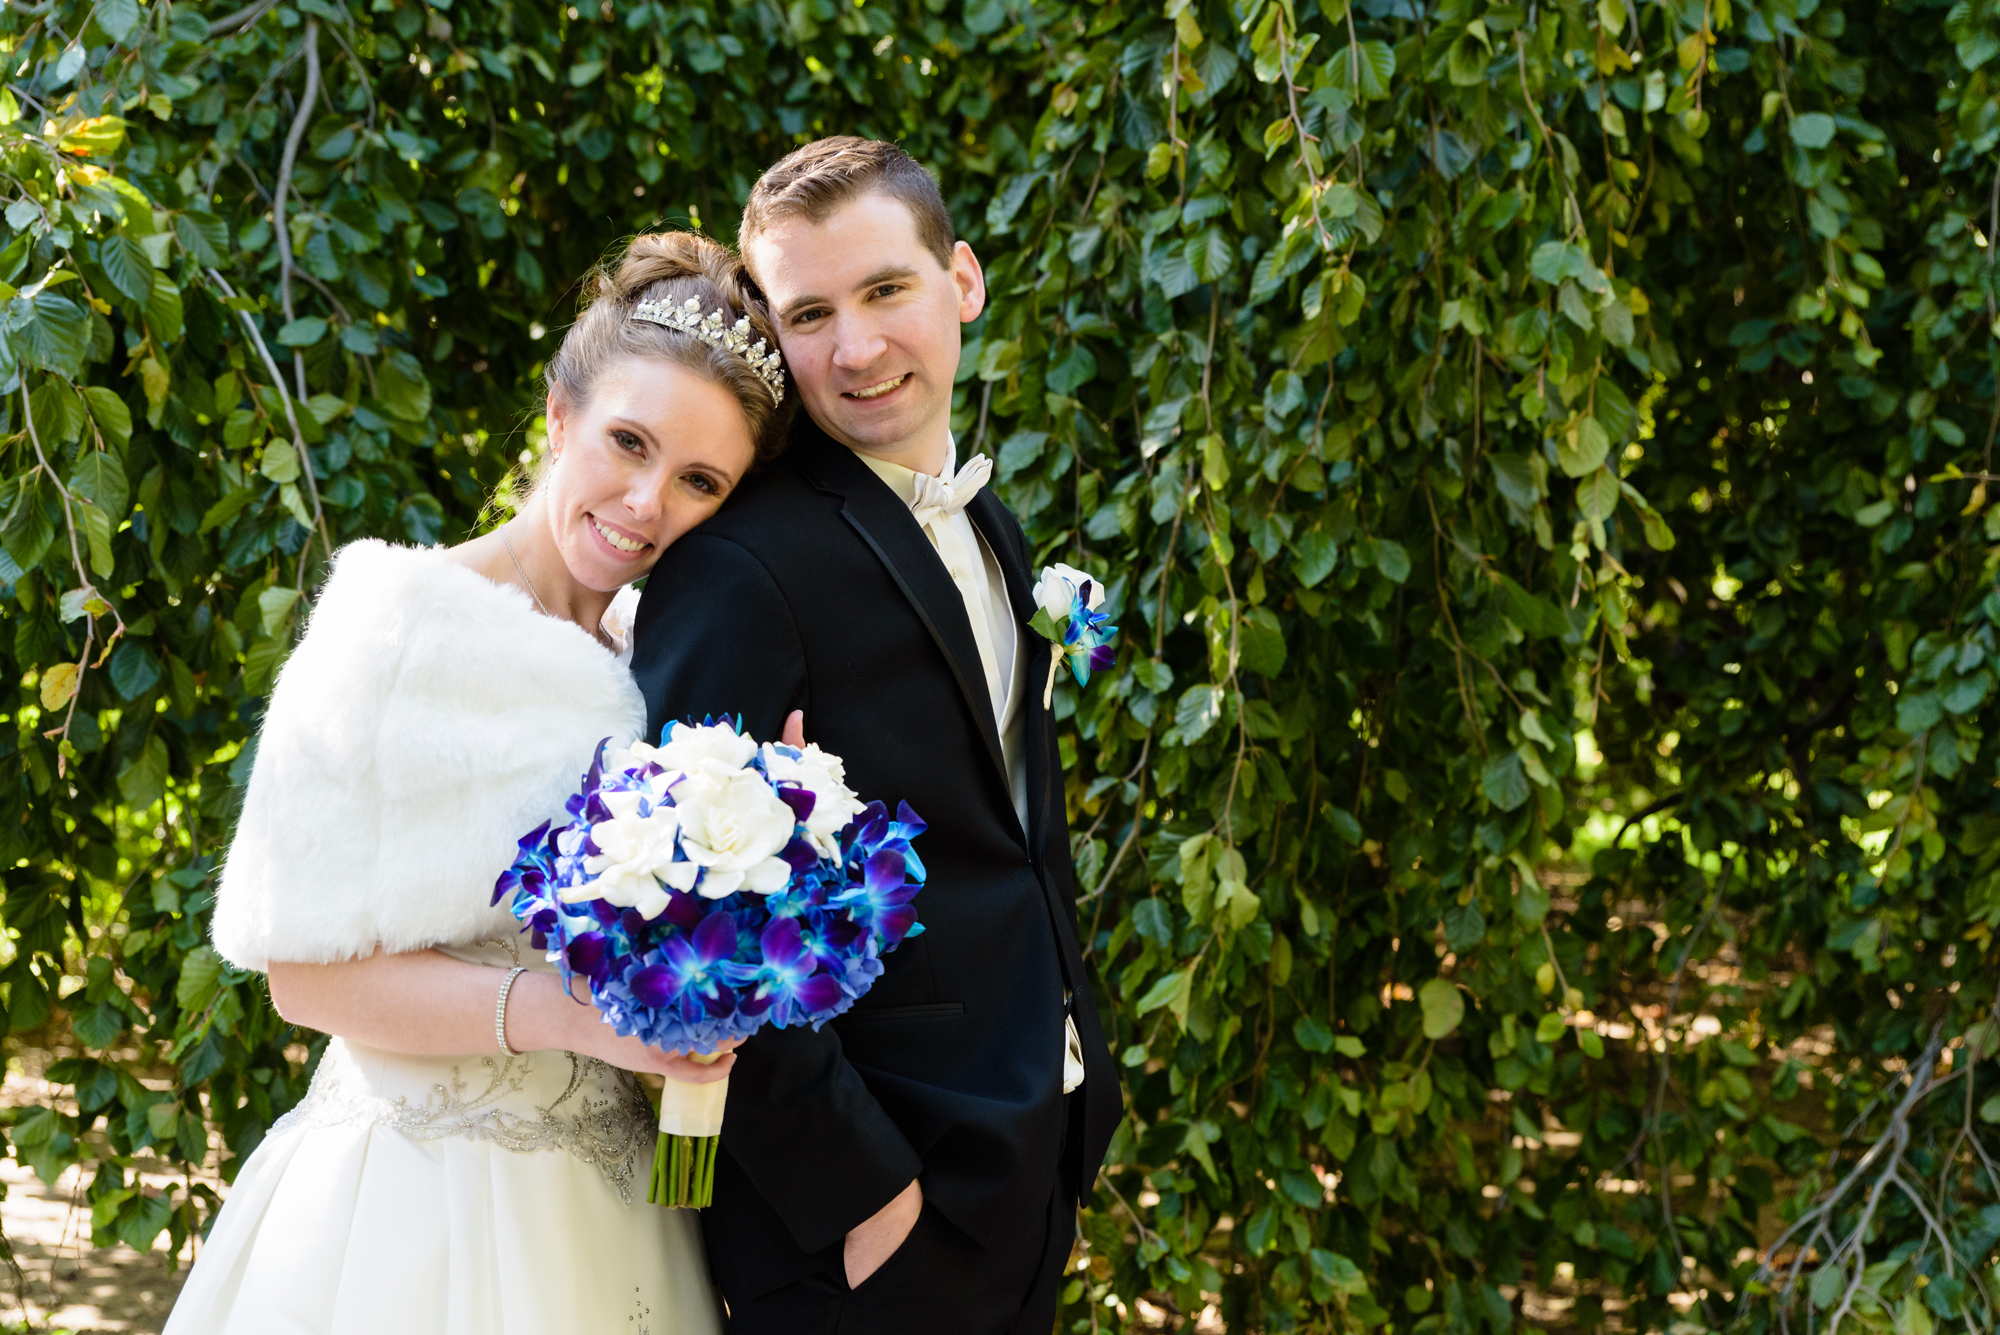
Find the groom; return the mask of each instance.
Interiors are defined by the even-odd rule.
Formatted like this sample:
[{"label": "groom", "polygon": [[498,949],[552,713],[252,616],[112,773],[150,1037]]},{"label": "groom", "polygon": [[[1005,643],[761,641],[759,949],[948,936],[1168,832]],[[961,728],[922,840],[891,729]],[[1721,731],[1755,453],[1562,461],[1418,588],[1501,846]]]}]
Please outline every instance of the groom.
[{"label": "groom", "polygon": [[962,326],[982,313],[986,289],[977,257],[955,234],[935,181],[895,145],[839,136],[802,147],[765,172],[750,195],[740,233],[747,265],[769,300],[800,414],[786,456],[742,485],[713,521],[669,548],[652,573],[637,615],[634,671],[648,704],[648,731],[685,716],[738,714],[755,737],[776,738],[789,711],[803,708],[809,738],[845,759],[847,784],[866,799],[907,800],[930,827],[914,844],[930,875],[916,904],[926,929],[886,958],[885,972],[852,1011],[821,1030],[765,1030],[744,1045],[732,1075],[706,1243],[735,1335],[922,1332],[1046,1334],[1052,1327],[1079,1200],[1087,1198],[1122,1105],[1076,940],[1074,887],[1055,723],[1041,703],[1047,648],[1024,628],[1034,610],[1028,552],[1018,523],[984,485],[986,460],[959,461],[948,423]]}]

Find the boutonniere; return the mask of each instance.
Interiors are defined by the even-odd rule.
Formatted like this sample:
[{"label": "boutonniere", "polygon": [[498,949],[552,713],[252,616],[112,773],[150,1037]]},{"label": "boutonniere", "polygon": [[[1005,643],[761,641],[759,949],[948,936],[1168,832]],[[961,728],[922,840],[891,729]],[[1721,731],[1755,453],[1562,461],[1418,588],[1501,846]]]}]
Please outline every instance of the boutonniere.
[{"label": "boutonniere", "polygon": [[1050,666],[1044,692],[1044,708],[1049,708],[1058,669],[1066,659],[1078,686],[1086,686],[1092,672],[1112,667],[1115,654],[1110,646],[1118,627],[1108,624],[1108,614],[1098,611],[1104,600],[1103,583],[1070,566],[1060,563],[1044,568],[1034,592],[1038,606],[1029,627],[1051,642]]}]

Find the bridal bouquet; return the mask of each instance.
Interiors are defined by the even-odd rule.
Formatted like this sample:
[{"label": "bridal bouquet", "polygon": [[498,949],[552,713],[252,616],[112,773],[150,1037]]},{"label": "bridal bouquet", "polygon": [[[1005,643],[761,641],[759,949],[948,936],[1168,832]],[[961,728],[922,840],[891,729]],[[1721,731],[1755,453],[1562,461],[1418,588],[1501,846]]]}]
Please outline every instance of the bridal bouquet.
[{"label": "bridal bouquet", "polygon": [[[927,827],[905,803],[892,819],[881,802],[864,804],[845,786],[843,761],[815,746],[760,745],[730,723],[672,724],[662,746],[601,744],[561,824],[546,822],[521,840],[519,856],[495,885],[494,903],[511,895],[511,910],[572,988],[581,979],[607,1024],[659,1048],[705,1055],[768,1024],[817,1027],[850,1008],[882,972],[881,956],[923,929],[911,903],[927,874],[910,841]],[[703,1086],[667,1081],[650,1198],[658,1205],[701,1207],[709,1204],[726,1081]]]}]

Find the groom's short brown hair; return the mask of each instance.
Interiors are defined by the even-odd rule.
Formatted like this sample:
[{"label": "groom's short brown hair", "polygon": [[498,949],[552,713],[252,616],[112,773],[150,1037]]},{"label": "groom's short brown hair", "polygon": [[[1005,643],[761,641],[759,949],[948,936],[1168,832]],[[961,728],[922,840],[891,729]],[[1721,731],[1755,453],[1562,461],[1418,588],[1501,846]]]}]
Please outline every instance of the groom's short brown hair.
[{"label": "groom's short brown hair", "polygon": [[737,244],[747,254],[749,243],[756,235],[782,219],[803,216],[816,225],[853,200],[876,190],[902,202],[914,217],[920,241],[943,267],[950,268],[957,237],[936,180],[896,144],[850,136],[832,136],[801,146],[766,170],[755,184],[744,209]]}]

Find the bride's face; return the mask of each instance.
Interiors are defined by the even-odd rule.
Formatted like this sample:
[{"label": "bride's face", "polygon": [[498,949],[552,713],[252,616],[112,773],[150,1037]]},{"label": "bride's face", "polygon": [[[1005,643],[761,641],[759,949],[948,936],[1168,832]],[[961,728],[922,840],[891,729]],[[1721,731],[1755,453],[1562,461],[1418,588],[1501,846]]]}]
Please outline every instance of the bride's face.
[{"label": "bride's face", "polygon": [[584,404],[566,406],[552,393],[547,404],[552,460],[542,484],[542,500],[552,536],[573,578],[586,588],[609,593],[646,574],[667,546],[711,516],[752,465],[754,446],[750,428],[733,393],[701,375],[665,360],[633,358],[613,364],[599,377]]}]

